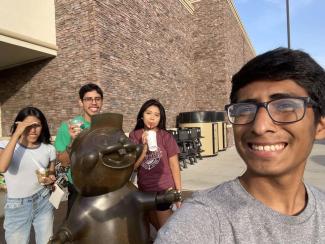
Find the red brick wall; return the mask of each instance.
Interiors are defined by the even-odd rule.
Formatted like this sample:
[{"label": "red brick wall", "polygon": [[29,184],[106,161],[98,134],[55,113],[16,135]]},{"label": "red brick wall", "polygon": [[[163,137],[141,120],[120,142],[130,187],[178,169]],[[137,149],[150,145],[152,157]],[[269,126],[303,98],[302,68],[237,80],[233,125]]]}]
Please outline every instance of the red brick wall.
[{"label": "red brick wall", "polygon": [[196,3],[194,15],[191,15],[179,1],[171,0],[158,0],[154,1],[142,0],[133,1],[85,0],[56,0],[56,20],[58,56],[53,59],[25,65],[0,72],[0,95],[3,135],[8,135],[10,126],[16,114],[23,106],[30,105],[39,107],[48,118],[53,134],[61,122],[79,113],[78,100],[78,91],[81,85],[87,82],[97,82],[103,89],[105,94],[103,111],[117,112],[124,114],[124,131],[130,131],[134,125],[137,112],[144,101],[150,98],[158,98],[166,108],[168,127],[174,127],[177,113],[195,110],[222,110],[228,99],[231,75],[248,59],[254,55],[250,49],[226,0],[207,0]]}]

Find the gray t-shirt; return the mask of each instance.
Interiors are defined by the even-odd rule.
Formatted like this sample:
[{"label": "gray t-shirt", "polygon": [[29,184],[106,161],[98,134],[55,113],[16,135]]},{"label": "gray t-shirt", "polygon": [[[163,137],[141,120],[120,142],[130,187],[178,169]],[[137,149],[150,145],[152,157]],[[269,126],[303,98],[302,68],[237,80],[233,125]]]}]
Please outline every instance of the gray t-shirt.
[{"label": "gray t-shirt", "polygon": [[325,192],[311,186],[306,185],[308,197],[308,202],[306,207],[298,216],[289,216],[283,215],[269,208],[251,196],[241,185],[238,179],[223,183],[216,187],[194,194],[193,198],[185,201],[181,208],[174,213],[174,214],[161,229],[158,234],[155,244],[168,243],[200,243],[208,244],[213,243],[260,244],[265,243],[288,244],[325,243]]},{"label": "gray t-shirt", "polygon": [[[32,195],[44,187],[38,183],[37,177],[35,172],[40,166],[46,169],[51,161],[55,160],[56,156],[55,149],[53,145],[41,143],[38,148],[27,148],[17,142],[14,152],[12,160],[8,169],[4,174],[7,188],[7,196],[10,198],[24,198]],[[4,149],[8,143],[8,141],[0,141],[0,148]]]}]

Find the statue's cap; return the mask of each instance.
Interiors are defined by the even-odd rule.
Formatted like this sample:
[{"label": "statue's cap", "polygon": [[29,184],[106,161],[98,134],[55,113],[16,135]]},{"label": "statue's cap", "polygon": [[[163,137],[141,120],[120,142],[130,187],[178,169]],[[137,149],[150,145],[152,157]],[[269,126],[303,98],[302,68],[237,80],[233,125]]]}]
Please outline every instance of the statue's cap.
[{"label": "statue's cap", "polygon": [[120,129],[122,129],[123,120],[123,116],[122,114],[112,113],[100,113],[102,114],[97,114],[92,116],[91,119],[91,129],[105,128],[110,127]]}]

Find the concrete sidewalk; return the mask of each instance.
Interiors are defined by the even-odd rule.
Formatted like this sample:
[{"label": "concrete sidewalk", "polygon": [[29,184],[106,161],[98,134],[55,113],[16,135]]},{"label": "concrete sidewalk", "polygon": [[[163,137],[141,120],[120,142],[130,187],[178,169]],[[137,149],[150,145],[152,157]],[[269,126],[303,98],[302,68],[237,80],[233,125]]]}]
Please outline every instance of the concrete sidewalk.
[{"label": "concrete sidewalk", "polygon": [[[198,160],[198,163],[193,165],[188,165],[188,168],[181,171],[183,189],[190,190],[197,190],[212,187],[222,182],[233,179],[243,173],[246,167],[244,163],[238,154],[234,146],[224,151],[219,152],[218,156],[204,158],[203,160]],[[325,141],[317,141],[314,145],[312,152],[308,160],[305,173],[305,182],[313,185],[325,190]]]}]

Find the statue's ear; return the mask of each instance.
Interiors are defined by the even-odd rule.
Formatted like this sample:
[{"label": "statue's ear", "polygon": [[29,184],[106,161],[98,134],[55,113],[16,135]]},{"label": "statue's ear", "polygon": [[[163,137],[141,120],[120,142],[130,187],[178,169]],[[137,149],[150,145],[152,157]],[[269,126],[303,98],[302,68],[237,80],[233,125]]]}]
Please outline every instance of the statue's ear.
[{"label": "statue's ear", "polygon": [[318,123],[317,122],[316,130],[315,139],[318,140],[325,139],[325,117],[323,116],[321,116],[321,117]]}]

